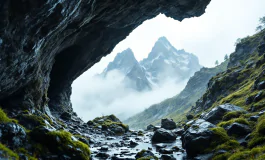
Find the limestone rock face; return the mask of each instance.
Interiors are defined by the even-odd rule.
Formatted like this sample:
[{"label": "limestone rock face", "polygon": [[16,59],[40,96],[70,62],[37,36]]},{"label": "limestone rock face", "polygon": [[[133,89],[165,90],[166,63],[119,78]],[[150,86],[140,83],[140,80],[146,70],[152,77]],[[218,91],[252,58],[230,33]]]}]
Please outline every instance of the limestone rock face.
[{"label": "limestone rock face", "polygon": [[22,106],[33,107],[42,107],[49,102],[50,107],[52,111],[54,110],[62,112],[71,110],[70,95],[72,82],[80,75],[103,57],[111,52],[115,45],[125,38],[134,29],[146,20],[154,17],[161,13],[180,21],[185,18],[202,15],[211,0],[167,0],[117,1],[109,0],[105,1],[93,0],[66,0],[62,1],[56,0],[40,0],[36,1],[28,0],[2,0],[0,3],[0,76],[0,101],[2,106],[11,107],[18,107]]}]

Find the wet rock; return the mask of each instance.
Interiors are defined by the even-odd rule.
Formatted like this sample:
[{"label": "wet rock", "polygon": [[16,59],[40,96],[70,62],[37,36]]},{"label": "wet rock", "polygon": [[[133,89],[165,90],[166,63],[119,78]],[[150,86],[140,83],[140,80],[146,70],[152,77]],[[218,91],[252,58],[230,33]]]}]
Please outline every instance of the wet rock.
[{"label": "wet rock", "polygon": [[215,152],[215,156],[216,155],[227,153],[227,151],[225,150],[219,150]]},{"label": "wet rock", "polygon": [[65,112],[61,114],[60,118],[64,120],[71,120],[72,116],[71,113],[67,112]]},{"label": "wet rock", "polygon": [[109,154],[100,152],[101,153],[96,154],[96,156],[95,157],[107,159],[107,158],[111,156]]},{"label": "wet rock", "polygon": [[175,152],[177,152],[181,150],[179,147],[175,146],[171,148],[173,149],[172,150]]},{"label": "wet rock", "polygon": [[175,158],[171,155],[163,155],[159,158],[162,160],[176,160],[176,158]]},{"label": "wet rock", "polygon": [[83,137],[76,137],[77,139],[78,140],[84,143],[85,144],[89,145],[89,140]]},{"label": "wet rock", "polygon": [[143,150],[139,152],[138,152],[135,157],[136,159],[146,157],[154,157],[154,155],[151,151],[147,150]]},{"label": "wet rock", "polygon": [[173,154],[173,150],[171,149],[163,148],[159,150],[159,153],[164,154]]},{"label": "wet rock", "polygon": [[190,120],[194,118],[194,116],[190,114],[189,114],[187,115],[186,116],[187,120]]},{"label": "wet rock", "polygon": [[162,128],[159,128],[161,129],[156,130],[153,136],[152,137],[152,142],[162,143],[165,142],[165,143],[167,142],[171,142],[175,141],[177,136],[171,131],[166,130]]},{"label": "wet rock", "polygon": [[260,90],[265,89],[265,81],[262,81],[257,84],[257,89]]},{"label": "wet rock", "polygon": [[147,130],[150,131],[148,130],[152,130],[156,127],[155,126],[151,124],[147,126]]},{"label": "wet rock", "polygon": [[259,101],[263,98],[263,91],[260,91],[254,98],[254,102],[258,102]]},{"label": "wet rock", "polygon": [[189,156],[194,156],[198,154],[202,151],[210,146],[211,141],[210,141],[213,135],[213,132],[208,128],[212,128],[216,127],[215,125],[206,121],[202,119],[198,119],[183,133],[182,138],[182,142],[183,148],[185,148]]},{"label": "wet rock", "polygon": [[109,147],[105,145],[106,146],[102,146],[101,145],[100,150],[104,151],[108,151]]},{"label": "wet rock", "polygon": [[168,130],[172,130],[176,128],[176,123],[171,119],[162,119],[161,122],[161,128],[168,129]]},{"label": "wet rock", "polygon": [[234,123],[229,126],[227,127],[226,128],[228,135],[232,136],[230,135],[244,136],[250,133],[251,131],[250,127],[246,125],[238,123]]},{"label": "wet rock", "polygon": [[248,143],[245,138],[243,138],[238,140],[237,140],[241,146],[246,147],[248,146]]},{"label": "wet rock", "polygon": [[253,102],[254,98],[255,97],[251,96],[247,98],[246,97],[245,104],[247,105],[251,104]]},{"label": "wet rock", "polygon": [[116,124],[113,125],[109,127],[112,132],[116,135],[121,135],[125,133],[126,131],[124,128],[118,125],[114,125]]},{"label": "wet rock", "polygon": [[0,124],[0,139],[2,143],[7,144],[15,148],[23,146],[24,142],[26,141],[26,137],[27,135],[25,131],[22,127],[17,124],[13,123],[3,123],[5,124]]},{"label": "wet rock", "polygon": [[184,133],[184,129],[180,128],[173,130],[174,133],[178,135],[182,135]]},{"label": "wet rock", "polygon": [[222,104],[224,105],[220,105],[214,108],[203,116],[202,115],[202,119],[203,119],[211,123],[216,124],[220,122],[225,114],[228,112],[235,111],[246,111],[240,107],[230,104]]},{"label": "wet rock", "polygon": [[28,160],[28,157],[24,154],[20,153],[19,155],[19,159],[22,160]]},{"label": "wet rock", "polygon": [[133,141],[130,141],[130,146],[133,147],[137,146],[139,144]]},{"label": "wet rock", "polygon": [[158,148],[165,148],[167,145],[160,143],[155,145],[157,149]]},{"label": "wet rock", "polygon": [[160,126],[155,126],[153,130],[154,131],[155,131],[161,128]]},{"label": "wet rock", "polygon": [[192,159],[194,160],[208,160],[212,159],[212,158],[214,154],[212,153],[208,153],[210,154],[202,154],[197,156]]},{"label": "wet rock", "polygon": [[254,115],[256,116],[253,116],[249,117],[249,121],[253,121],[256,122],[260,116]]}]

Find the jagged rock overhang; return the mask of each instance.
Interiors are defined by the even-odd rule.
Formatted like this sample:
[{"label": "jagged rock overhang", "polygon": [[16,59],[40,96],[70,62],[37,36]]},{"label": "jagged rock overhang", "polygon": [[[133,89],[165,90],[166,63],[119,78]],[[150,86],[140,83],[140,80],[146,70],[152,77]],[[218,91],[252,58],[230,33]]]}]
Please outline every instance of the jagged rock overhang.
[{"label": "jagged rock overhang", "polygon": [[15,95],[21,99],[31,101],[34,106],[43,105],[47,99],[47,95],[50,99],[50,105],[54,104],[53,99],[58,101],[65,90],[69,93],[69,89],[72,82],[80,75],[94,64],[100,60],[102,56],[108,55],[118,43],[129,35],[129,33],[146,20],[153,18],[161,13],[178,20],[195,16],[199,16],[203,14],[210,0],[170,0],[116,1],[110,0],[106,1],[92,0],[43,0],[39,1],[27,0],[4,0],[0,2],[0,36],[1,40],[0,47],[0,54],[1,58],[0,63],[0,101],[6,100]]}]

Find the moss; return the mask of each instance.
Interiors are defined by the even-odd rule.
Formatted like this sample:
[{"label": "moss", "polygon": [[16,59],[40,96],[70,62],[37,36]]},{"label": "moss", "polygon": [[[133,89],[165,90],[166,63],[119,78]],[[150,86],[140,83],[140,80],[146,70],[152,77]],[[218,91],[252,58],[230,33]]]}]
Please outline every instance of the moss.
[{"label": "moss", "polygon": [[8,122],[12,122],[11,121],[2,109],[0,107],[0,122],[4,122],[4,123]]},{"label": "moss", "polygon": [[1,143],[0,144],[0,150],[4,152],[2,153],[5,158],[12,159],[10,158],[18,160],[19,158],[19,156],[14,152]]},{"label": "moss", "polygon": [[216,150],[227,150],[227,151],[241,148],[240,144],[235,140],[230,140],[216,147]]},{"label": "moss", "polygon": [[48,121],[52,126],[53,122],[49,116],[45,114],[44,113],[42,117],[44,117],[42,118]]},{"label": "moss", "polygon": [[260,135],[261,134],[265,135],[265,119],[262,119],[258,122],[257,127],[257,131]]},{"label": "moss", "polygon": [[108,128],[114,125],[116,125],[120,126],[126,131],[130,130],[129,129],[129,126],[122,123],[117,117],[113,115],[108,115],[110,116],[104,116],[95,118],[93,121],[93,122],[95,125],[95,127],[102,126],[102,128]]},{"label": "moss", "polygon": [[230,120],[234,118],[238,118],[244,113],[241,111],[231,111],[233,112],[229,112],[224,115],[223,120],[226,121]]},{"label": "moss", "polygon": [[211,146],[218,146],[216,145],[221,144],[227,142],[230,138],[227,134],[225,130],[223,128],[219,127],[215,128],[212,128],[209,130],[213,131],[214,136],[213,137],[213,142],[212,140]]},{"label": "moss", "polygon": [[231,125],[231,124],[236,122],[237,123],[248,125],[249,125],[249,122],[244,118],[243,118],[239,117],[241,118],[230,119],[232,120],[220,122],[217,126],[221,127],[225,127]]},{"label": "moss", "polygon": [[2,109],[0,106],[0,122],[3,123],[13,122],[14,123],[18,123],[17,120],[13,119],[10,119]]},{"label": "moss", "polygon": [[228,160],[244,160],[242,159],[250,160],[254,160],[259,159],[263,157],[264,157],[265,152],[265,148],[264,146],[262,147],[253,148],[252,150],[246,150],[239,152],[235,153],[228,158]]},{"label": "moss", "polygon": [[158,160],[158,158],[157,157],[150,156],[146,157],[139,158],[136,160],[154,160],[152,159]]},{"label": "moss", "polygon": [[[66,151],[73,152],[74,150],[74,153],[80,155],[78,156],[85,160],[89,160],[90,155],[90,151],[89,146],[80,141],[76,140],[73,139],[73,135],[71,133],[64,131],[54,131],[52,132],[47,133],[48,138],[51,143],[55,143],[56,145],[55,150],[63,151],[67,153],[69,153]],[[81,150],[82,152],[78,151]],[[72,148],[70,147],[71,145],[72,147]]]},{"label": "moss", "polygon": [[256,127],[254,132],[252,132],[251,137],[252,137],[248,144],[249,148],[250,146],[251,148],[261,144],[265,143],[265,135],[264,137],[265,131],[265,115],[261,115],[263,116],[259,117]]},{"label": "moss", "polygon": [[63,127],[66,128],[66,127],[65,123],[58,119],[55,121]]},{"label": "moss", "polygon": [[235,105],[241,106],[245,106],[245,100],[248,96],[249,91],[251,91],[251,89],[254,83],[254,81],[250,82],[249,82],[245,84],[237,90],[233,92],[224,98],[220,101],[221,104],[226,103],[231,103]]},{"label": "moss", "polygon": [[37,158],[30,155],[27,150],[23,148],[19,148],[17,151],[17,152],[22,153],[26,156],[27,156],[28,160],[39,160]]},{"label": "moss", "polygon": [[158,160],[158,158],[154,156],[149,156],[143,157],[145,152],[146,152],[148,151],[144,149],[142,150],[141,151],[137,153],[136,157],[142,157],[137,159],[138,160],[149,160],[153,159]]}]

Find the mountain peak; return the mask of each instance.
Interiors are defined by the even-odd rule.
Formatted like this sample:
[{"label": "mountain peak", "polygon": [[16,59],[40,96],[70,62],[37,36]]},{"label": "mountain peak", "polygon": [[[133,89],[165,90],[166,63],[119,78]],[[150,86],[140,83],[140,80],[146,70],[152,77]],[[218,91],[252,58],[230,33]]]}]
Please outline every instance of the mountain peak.
[{"label": "mountain peak", "polygon": [[115,59],[126,58],[130,58],[135,59],[135,57],[133,51],[129,48],[127,48],[127,49],[121,52],[116,55]]},{"label": "mountain peak", "polygon": [[157,41],[161,41],[168,42],[169,43],[168,39],[164,36],[160,37]]},{"label": "mountain peak", "polygon": [[133,51],[129,48],[117,54],[115,58],[114,57],[114,61],[110,62],[106,69],[102,72],[106,74],[108,72],[115,69],[120,71],[125,74],[126,74],[131,70],[134,65],[138,64],[138,62],[135,57]]}]

